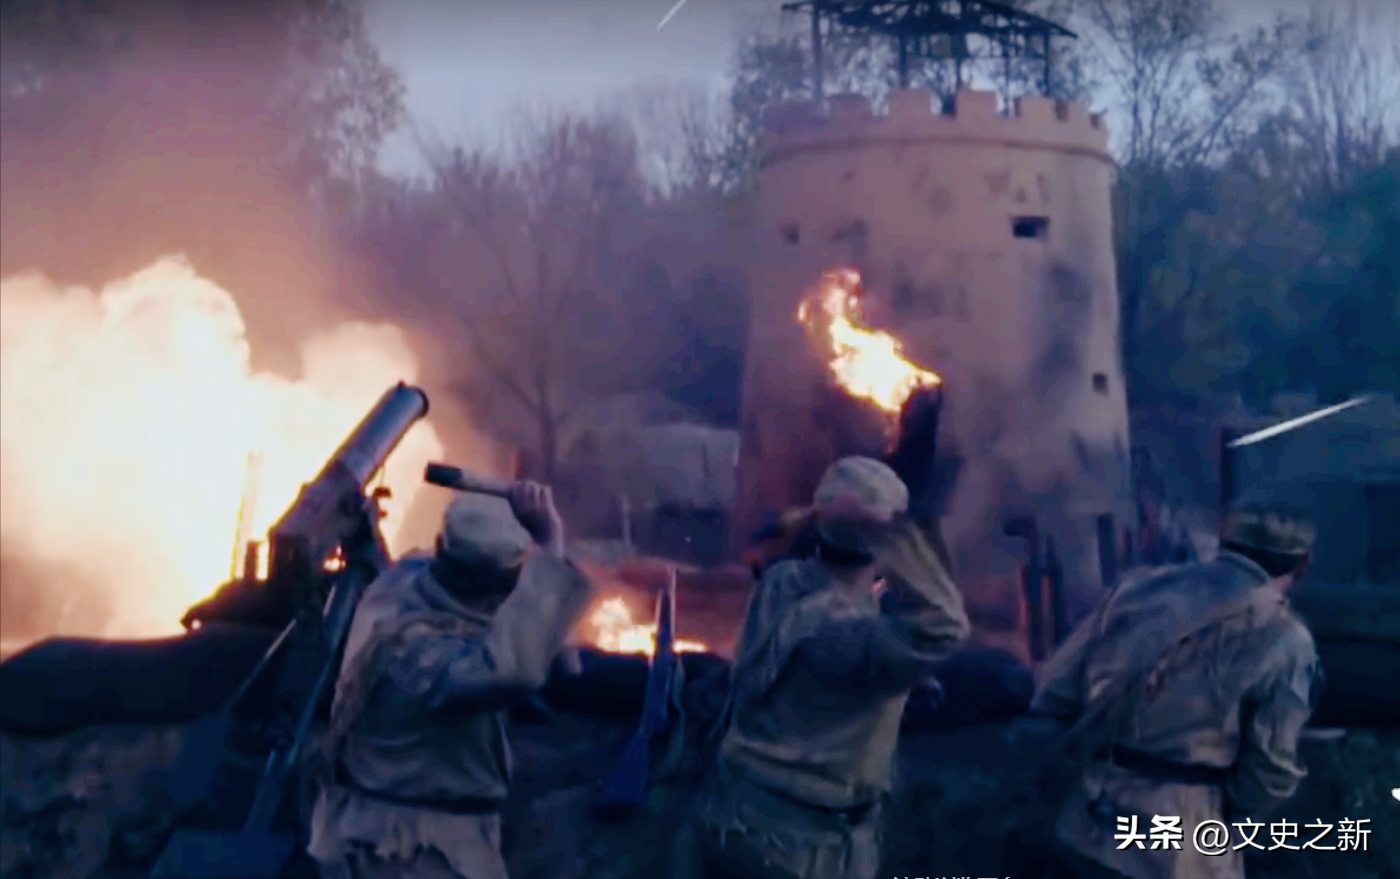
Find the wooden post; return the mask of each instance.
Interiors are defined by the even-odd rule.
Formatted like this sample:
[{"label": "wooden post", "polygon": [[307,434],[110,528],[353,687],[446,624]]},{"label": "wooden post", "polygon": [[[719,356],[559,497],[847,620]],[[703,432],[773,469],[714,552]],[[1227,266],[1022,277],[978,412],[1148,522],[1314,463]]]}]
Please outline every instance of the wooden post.
[{"label": "wooden post", "polygon": [[243,557],[242,579],[247,582],[256,582],[259,578],[259,572],[261,552],[261,544],[255,540],[246,541]]},{"label": "wooden post", "polygon": [[1043,74],[1043,92],[1046,97],[1053,97],[1052,90],[1052,41],[1050,32],[1048,30],[1044,32],[1043,41],[1043,47],[1044,51],[1043,56],[1044,63]]},{"label": "wooden post", "polygon": [[1220,486],[1219,515],[1222,526],[1225,513],[1238,495],[1238,467],[1237,454],[1229,445],[1243,435],[1238,429],[1230,426],[1222,426],[1219,437],[1219,474]]}]

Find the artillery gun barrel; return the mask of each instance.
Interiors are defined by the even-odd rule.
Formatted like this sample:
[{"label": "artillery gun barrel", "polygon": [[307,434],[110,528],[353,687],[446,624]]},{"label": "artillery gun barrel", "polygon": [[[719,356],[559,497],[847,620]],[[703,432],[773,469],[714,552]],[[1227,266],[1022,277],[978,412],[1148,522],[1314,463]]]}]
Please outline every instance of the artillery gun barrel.
[{"label": "artillery gun barrel", "polygon": [[[326,701],[355,609],[366,587],[390,565],[390,558],[380,528],[379,492],[366,493],[367,484],[414,424],[428,413],[428,398],[422,390],[400,383],[390,388],[329,459],[315,479],[303,486],[297,498],[270,533],[272,556],[268,590],[291,596],[295,615],[288,625],[288,648],[272,700],[272,745],[241,831],[208,831],[181,827],[171,838],[151,874],[158,879],[274,879],[281,874],[298,841],[295,836],[272,831],[317,712]],[[175,777],[173,800],[182,810],[207,799],[222,777],[238,700],[249,689],[251,678],[221,710],[201,720],[188,737]],[[338,550],[341,564],[331,569],[327,564]]]},{"label": "artillery gun barrel", "polygon": [[361,422],[334,454],[323,470],[321,476],[338,465],[344,467],[360,486],[364,486],[379,469],[413,424],[427,415],[429,408],[428,396],[421,390],[401,382],[386,392],[374,408]]},{"label": "artillery gun barrel", "polygon": [[360,511],[344,509],[350,494],[363,494],[366,485],[412,426],[429,412],[428,398],[423,391],[400,382],[388,391],[334,453],[313,481],[304,486],[297,499],[272,529],[274,547],[281,540],[297,536],[325,538],[317,543],[332,542],[324,548],[328,553],[345,535],[333,525],[347,513],[353,518]]},{"label": "artillery gun barrel", "polygon": [[389,562],[379,534],[365,535],[366,512],[377,522],[374,500],[365,496],[366,485],[413,425],[428,413],[428,399],[424,391],[401,382],[389,389],[335,452],[312,482],[304,485],[296,500],[270,532],[271,555],[268,581],[297,595],[296,605],[304,610],[320,613],[325,596],[321,584],[323,567],[337,549],[373,539],[381,567]]}]

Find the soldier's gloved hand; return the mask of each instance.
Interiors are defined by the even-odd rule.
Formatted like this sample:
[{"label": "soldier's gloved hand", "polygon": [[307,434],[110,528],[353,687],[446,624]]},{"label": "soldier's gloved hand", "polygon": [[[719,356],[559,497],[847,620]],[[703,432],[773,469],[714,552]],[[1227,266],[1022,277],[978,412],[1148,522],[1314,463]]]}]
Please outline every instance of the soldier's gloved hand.
[{"label": "soldier's gloved hand", "polygon": [[537,544],[556,557],[564,558],[564,526],[553,499],[550,487],[532,481],[522,480],[511,487],[509,499],[512,509],[520,523],[531,535]]}]

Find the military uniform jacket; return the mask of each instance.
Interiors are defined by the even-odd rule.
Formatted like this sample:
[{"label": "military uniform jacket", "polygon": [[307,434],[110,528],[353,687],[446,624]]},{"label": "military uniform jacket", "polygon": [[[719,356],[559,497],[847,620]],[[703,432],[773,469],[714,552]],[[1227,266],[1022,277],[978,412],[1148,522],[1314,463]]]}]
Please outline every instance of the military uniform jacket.
[{"label": "military uniform jacket", "polygon": [[[1311,692],[1318,665],[1311,635],[1258,565],[1243,556],[1223,551],[1215,561],[1148,571],[1126,580],[1067,640],[1047,662],[1033,707],[1073,724],[1088,712],[1109,720],[1100,723],[1109,753],[1099,750],[1070,789],[1054,828],[1060,842],[1134,879],[1244,879],[1241,853],[1205,856],[1193,846],[1192,832],[1203,821],[1267,820],[1265,812],[1289,798],[1305,774],[1296,754],[1300,731],[1310,715]],[[1214,767],[1217,783],[1190,783],[1123,768],[1111,756],[1113,746],[1184,767]],[[1139,834],[1150,834],[1154,816],[1181,818],[1176,842],[1148,839],[1120,850],[1119,818],[1130,822],[1135,815]]]},{"label": "military uniform jacket", "polygon": [[338,863],[355,844],[367,846],[380,857],[408,860],[421,848],[437,849],[465,879],[506,879],[500,851],[500,824],[494,806],[506,800],[511,772],[511,755],[507,740],[506,709],[511,701],[543,685],[554,659],[592,594],[588,580],[569,564],[543,553],[532,553],[526,561],[515,588],[492,616],[473,612],[456,600],[434,576],[430,557],[410,557],[381,576],[367,590],[351,626],[334,701],[327,750],[330,775],[319,796],[312,819],[310,853],[321,863]]},{"label": "military uniform jacket", "polygon": [[[737,651],[732,698],[732,721],[722,741],[717,770],[721,776],[742,779],[795,802],[835,811],[869,806],[889,791],[891,770],[904,704],[912,687],[930,673],[930,666],[967,638],[969,627],[960,593],[918,528],[906,522],[882,555],[894,593],[907,596],[906,604],[884,613],[874,595],[857,595],[833,586],[826,566],[818,560],[784,561],[770,568],[752,596]],[[722,826],[743,827],[762,820],[746,814],[744,804],[720,796],[708,811],[708,820]]]}]

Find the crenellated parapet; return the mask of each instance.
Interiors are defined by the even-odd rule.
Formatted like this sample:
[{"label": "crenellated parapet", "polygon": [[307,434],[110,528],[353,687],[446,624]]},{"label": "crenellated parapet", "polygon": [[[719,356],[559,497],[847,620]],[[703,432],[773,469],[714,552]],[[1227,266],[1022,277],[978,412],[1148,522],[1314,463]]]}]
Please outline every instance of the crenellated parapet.
[{"label": "crenellated parapet", "polygon": [[1111,161],[1107,130],[1102,114],[1091,113],[1081,104],[1032,95],[1015,99],[1010,116],[1000,112],[996,92],[969,90],[958,92],[945,113],[943,102],[927,89],[910,89],[892,93],[884,112],[876,113],[869,98],[851,93],[829,97],[824,108],[810,101],[790,101],[772,106],[766,114],[762,147],[764,165],[810,150],[857,149],[866,146],[936,142],[988,143],[1085,154]]}]

